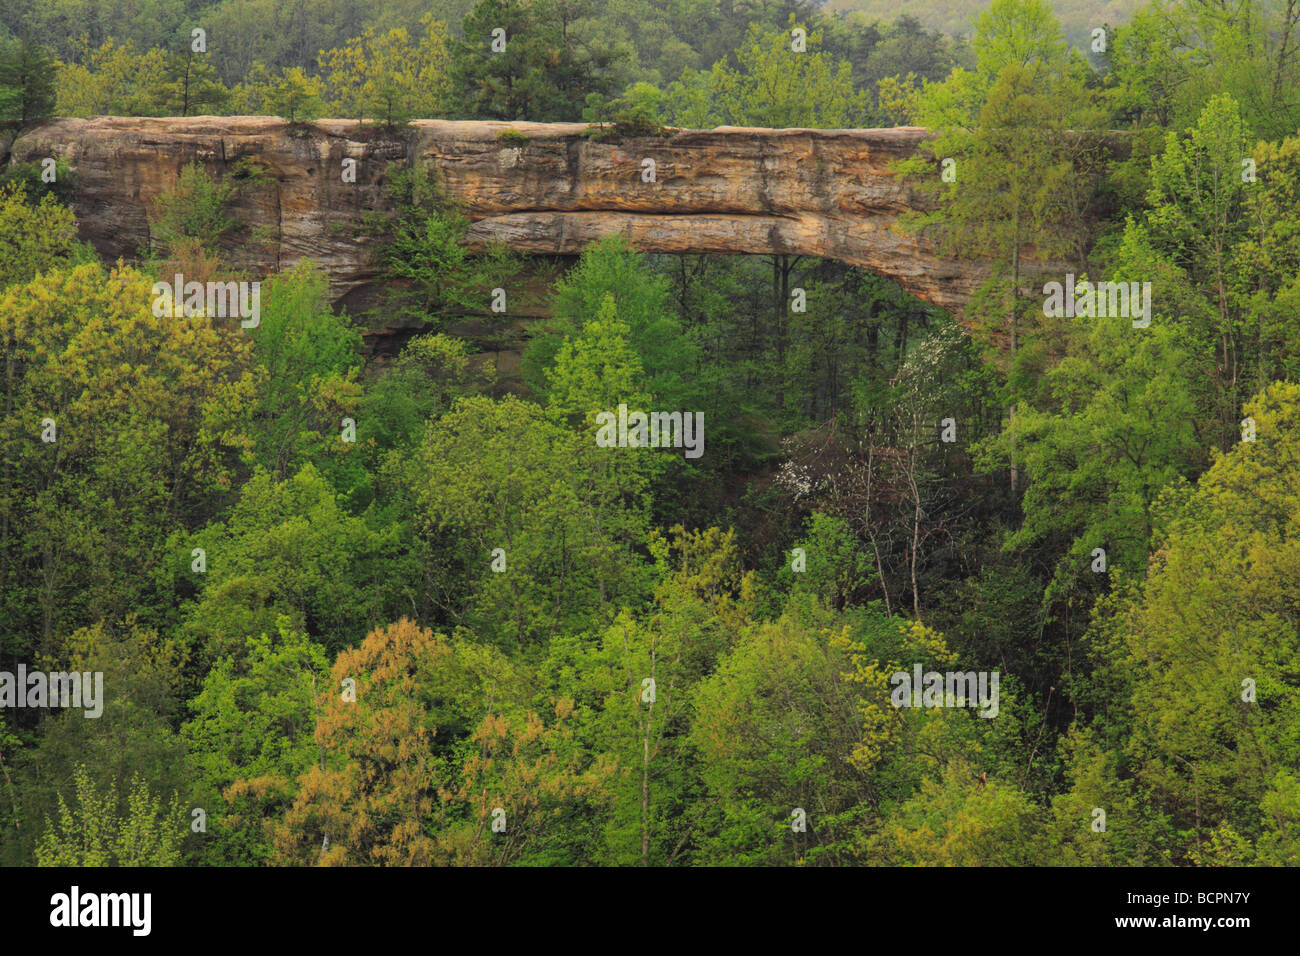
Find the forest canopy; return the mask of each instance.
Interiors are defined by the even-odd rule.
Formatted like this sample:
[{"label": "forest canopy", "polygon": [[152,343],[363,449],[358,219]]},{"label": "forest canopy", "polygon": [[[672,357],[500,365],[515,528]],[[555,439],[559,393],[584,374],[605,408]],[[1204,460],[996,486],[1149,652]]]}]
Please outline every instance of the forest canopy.
[{"label": "forest canopy", "polygon": [[[0,14],[0,366],[0,860],[9,865],[1184,865],[1300,865],[1300,46],[1296,4],[983,2],[953,35],[866,3],[587,0],[19,1]],[[278,116],[307,143],[320,117],[350,120],[397,156],[414,118],[590,123],[596,146],[702,127],[928,127],[927,152],[893,171],[926,204],[903,228],[985,277],[962,314],[946,314],[871,271],[801,255],[652,255],[611,234],[567,260],[468,245],[469,217],[441,191],[438,170],[396,161],[367,220],[377,295],[343,301],[313,256],[253,272],[241,252],[260,240],[237,210],[264,171],[187,160],[149,211],[149,244],[112,263],[78,238],[77,211],[90,203],[67,156],[46,167],[8,161],[14,137],[58,117]],[[20,672],[103,678],[96,709],[21,703]],[[220,309],[157,293],[179,275],[242,293]],[[1043,263],[1072,289],[1067,312],[1047,307]]]}]

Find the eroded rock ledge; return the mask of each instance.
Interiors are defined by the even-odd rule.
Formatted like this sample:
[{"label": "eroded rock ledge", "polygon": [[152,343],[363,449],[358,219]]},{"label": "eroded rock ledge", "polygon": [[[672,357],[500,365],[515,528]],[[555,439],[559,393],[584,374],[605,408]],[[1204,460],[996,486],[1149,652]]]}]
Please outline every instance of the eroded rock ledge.
[{"label": "eroded rock ledge", "polygon": [[[21,135],[11,147],[11,162],[56,156],[68,161],[77,177],[76,211],[82,236],[108,258],[135,258],[150,242],[149,213],[153,198],[173,184],[183,166],[197,160],[213,172],[244,178],[232,214],[245,225],[228,250],[235,261],[250,269],[274,270],[311,257],[327,267],[336,296],[342,299],[375,280],[363,216],[383,207],[383,183],[391,162],[437,166],[448,193],[472,217],[471,241],[501,240],[522,252],[574,255],[596,237],[622,232],[642,251],[667,253],[798,254],[838,260],[888,276],[925,301],[958,313],[985,274],[980,264],[942,259],[928,242],[894,228],[901,213],[920,207],[918,198],[890,174],[891,163],[917,153],[927,133],[921,128],[838,130],[720,128],[603,144],[580,136],[586,125],[418,120],[404,139],[382,139],[351,121],[324,120],[305,128],[267,117],[103,118],[57,120]],[[356,160],[356,182],[343,182],[344,159]],[[643,160],[654,160],[655,182],[642,182]],[[508,128],[527,138],[499,137]]]}]

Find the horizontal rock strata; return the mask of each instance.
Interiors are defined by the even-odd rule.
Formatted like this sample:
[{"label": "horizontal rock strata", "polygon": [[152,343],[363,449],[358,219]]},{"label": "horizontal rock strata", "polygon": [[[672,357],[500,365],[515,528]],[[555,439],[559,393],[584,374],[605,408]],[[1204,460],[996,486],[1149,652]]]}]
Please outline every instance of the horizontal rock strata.
[{"label": "horizontal rock strata", "polygon": [[[890,172],[893,163],[916,154],[928,133],[918,128],[855,130],[752,129],[728,127],[606,142],[584,138],[585,125],[419,120],[399,138],[377,137],[374,127],[328,120],[301,127],[268,117],[105,118],[56,120],[21,135],[11,146],[11,162],[29,162],[52,156],[68,161],[76,177],[75,207],[82,236],[108,258],[136,258],[149,246],[152,201],[174,183],[184,165],[195,161],[241,185],[230,212],[241,225],[225,250],[236,263],[251,270],[278,270],[310,257],[327,268],[336,297],[343,298],[376,279],[365,215],[384,209],[384,184],[392,164],[423,163],[437,169],[446,192],[473,220],[469,238],[475,244],[498,241],[530,253],[576,255],[594,238],[619,232],[643,251],[661,253],[798,254],[842,261],[890,277],[922,300],[958,313],[986,273],[983,264],[940,257],[929,243],[898,227],[899,216],[919,207],[919,199]],[[344,160],[356,160],[355,182],[344,182]]]}]

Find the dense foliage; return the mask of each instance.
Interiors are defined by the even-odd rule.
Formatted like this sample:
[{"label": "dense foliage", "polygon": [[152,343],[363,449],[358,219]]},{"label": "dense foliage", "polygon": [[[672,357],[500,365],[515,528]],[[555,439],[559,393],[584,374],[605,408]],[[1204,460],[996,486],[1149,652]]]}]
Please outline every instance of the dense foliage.
[{"label": "dense foliage", "polygon": [[[0,19],[0,112],[17,127],[57,116],[271,113],[296,123],[331,114],[398,130],[412,117],[608,121],[624,131],[713,124],[793,126],[928,125],[933,155],[899,168],[935,206],[911,222],[948,253],[987,265],[987,280],[959,322],[861,269],[796,257],[648,256],[607,237],[557,273],[503,249],[467,253],[464,218],[442,200],[429,170],[393,170],[389,217],[375,219],[376,268],[393,295],[355,316],[331,302],[328,277],[309,260],[261,280],[260,325],[199,310],[153,308],[152,282],[178,271],[241,280],[224,257],[243,237],[230,205],[243,180],[189,165],[151,211],[154,246],[133,263],[104,263],[77,241],[73,212],[35,170],[9,167],[0,190],[0,668],[103,673],[103,710],[0,709],[0,852],[7,864],[1207,865],[1300,864],[1300,60],[1296,6],[1150,2],[1096,48],[1071,46],[1045,0],[991,0],[968,41],[785,2],[506,0],[359,1],[19,2]],[[1078,276],[1151,285],[1150,318],[1050,316],[1032,271],[1047,259],[1068,262]],[[600,446],[597,416],[620,407],[703,413],[705,453]],[[993,708],[898,706],[894,674],[913,670],[1000,675]],[[407,337],[394,355],[372,353],[362,332],[393,326]],[[488,306],[498,286],[511,290],[505,314]]]}]

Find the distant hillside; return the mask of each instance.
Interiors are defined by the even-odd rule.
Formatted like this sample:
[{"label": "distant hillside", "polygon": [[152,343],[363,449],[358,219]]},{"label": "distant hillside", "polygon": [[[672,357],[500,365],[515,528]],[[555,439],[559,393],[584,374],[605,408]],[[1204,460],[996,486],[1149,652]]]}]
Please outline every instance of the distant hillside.
[{"label": "distant hillside", "polygon": [[[836,11],[861,11],[870,18],[888,22],[909,14],[928,28],[940,30],[950,35],[971,35],[977,15],[989,6],[989,0],[827,0],[826,9]],[[1071,44],[1082,45],[1094,27],[1124,22],[1143,0],[1052,0],[1052,6]]]}]

